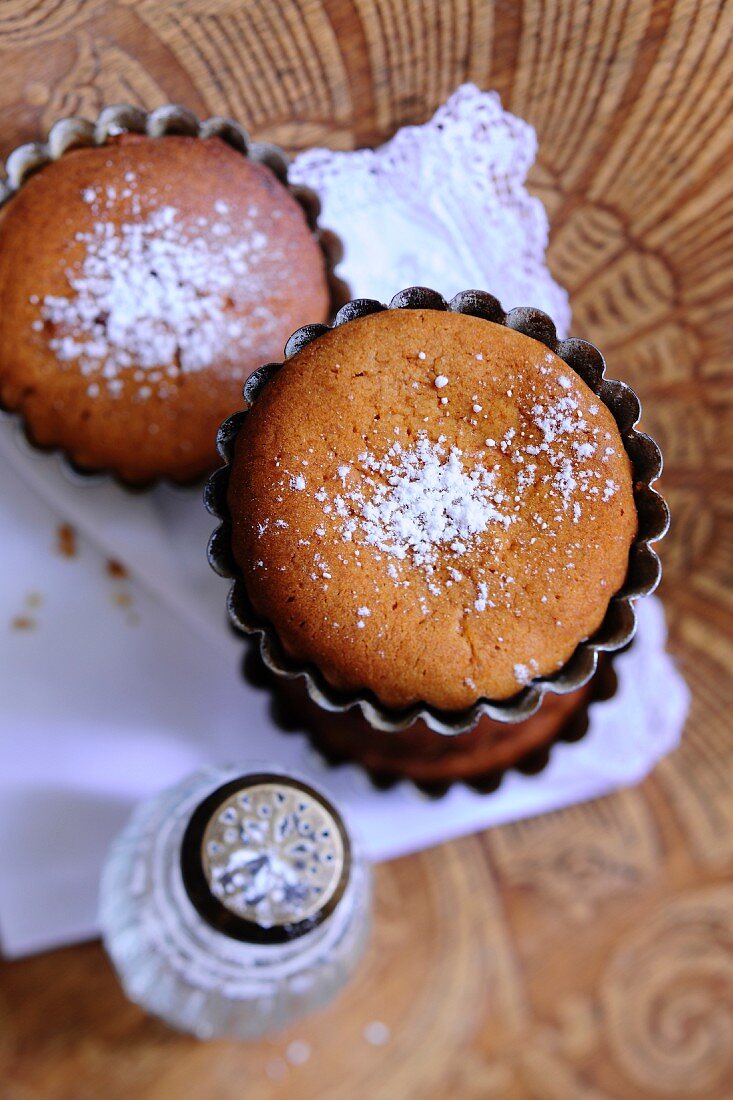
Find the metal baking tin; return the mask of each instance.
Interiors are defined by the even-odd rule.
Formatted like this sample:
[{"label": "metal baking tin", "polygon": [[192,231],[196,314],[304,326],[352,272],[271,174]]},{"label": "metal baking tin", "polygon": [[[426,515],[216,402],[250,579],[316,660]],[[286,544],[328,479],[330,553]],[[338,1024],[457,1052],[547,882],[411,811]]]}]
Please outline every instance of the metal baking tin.
[{"label": "metal baking tin", "polygon": [[[299,204],[324,256],[333,316],[349,297],[349,288],[334,272],[343,254],[342,243],[335,233],[318,225],[321,207],[318,195],[309,188],[288,183],[289,158],[281,148],[272,144],[251,142],[246,130],[230,118],[217,117],[201,120],[189,109],[179,104],[167,104],[149,112],[128,104],[104,107],[95,122],[73,116],[59,119],[51,128],[46,141],[22,144],[11,152],[5,163],[5,179],[0,180],[0,209],[12,198],[30,176],[47,164],[80,147],[102,146],[110,139],[127,132],[145,134],[151,138],[161,138],[171,135],[207,138],[218,137],[251,161],[268,167]],[[60,447],[38,447],[29,435],[21,413],[0,406],[0,413],[14,421],[20,430],[19,444],[57,457],[63,471],[77,486],[109,478],[136,493],[151,488],[157,481],[130,485],[111,471],[79,468]],[[167,478],[158,478],[176,485],[186,484]],[[187,484],[202,483],[200,477]]]},{"label": "metal baking tin", "polygon": [[[593,344],[579,339],[558,340],[553,320],[538,308],[522,307],[505,312],[497,299],[484,291],[466,290],[448,302],[436,291],[416,286],[397,293],[388,306],[372,299],[358,299],[345,304],[335,316],[333,328],[384,309],[430,309],[464,313],[512,328],[544,344],[570,366],[609,409],[616,422],[633,469],[634,495],[638,516],[638,532],[630,549],[627,575],[621,590],[612,598],[598,631],[580,643],[566,664],[551,676],[536,678],[508,700],[481,699],[464,711],[446,712],[424,703],[398,710],[386,707],[370,692],[341,692],[332,687],[314,665],[291,659],[285,653],[271,624],[258,617],[250,603],[244,580],[231,551],[231,523],[227,500],[229,473],[238,432],[246,417],[246,410],[227,419],[218,433],[218,449],[226,464],[210,477],[205,492],[206,506],[221,522],[209,542],[209,562],[217,573],[233,580],[228,599],[229,616],[234,627],[245,634],[259,635],[260,655],[270,671],[286,678],[303,676],[310,698],[324,709],[342,712],[358,706],[367,722],[379,730],[396,732],[407,728],[420,718],[434,731],[448,735],[470,731],[482,715],[507,723],[523,721],[537,711],[546,692],[564,694],[584,686],[596,671],[599,651],[614,652],[629,644],[636,631],[634,601],[655,591],[661,576],[661,561],[649,544],[663,537],[669,526],[669,511],[664,499],[651,487],[662,471],[662,457],[658,445],[646,434],[635,429],[642,411],[638,397],[626,383],[605,378],[605,360]],[[285,346],[286,361],[331,328],[322,324],[302,327],[292,335]],[[244,398],[250,405],[283,363],[273,363],[256,370],[244,385]]]},{"label": "metal baking tin", "polygon": [[584,738],[591,725],[592,709],[615,696],[619,685],[615,662],[620,653],[601,655],[598,668],[589,686],[589,695],[545,743],[529,750],[513,763],[492,767],[467,775],[451,777],[419,778],[405,774],[397,765],[372,766],[359,754],[359,746],[369,731],[364,731],[362,715],[345,714],[337,716],[353,736],[352,750],[341,751],[323,741],[317,717],[318,708],[309,699],[303,700],[301,693],[292,698],[274,673],[264,667],[255,638],[246,638],[247,648],[242,668],[245,680],[254,688],[268,692],[270,697],[269,712],[278,730],[290,736],[299,736],[308,740],[310,749],[319,757],[324,766],[331,768],[346,766],[358,769],[376,791],[388,790],[399,784],[407,784],[433,801],[442,798],[455,786],[464,787],[479,794],[490,794],[498,790],[507,774],[514,771],[530,777],[541,774],[550,762],[556,745],[560,743],[574,743]]}]

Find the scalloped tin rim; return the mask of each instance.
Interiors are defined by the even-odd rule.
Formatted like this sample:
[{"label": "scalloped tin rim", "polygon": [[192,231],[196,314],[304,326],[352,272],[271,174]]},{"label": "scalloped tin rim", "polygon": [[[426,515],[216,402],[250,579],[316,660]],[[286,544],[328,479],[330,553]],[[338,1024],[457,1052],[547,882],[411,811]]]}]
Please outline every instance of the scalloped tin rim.
[{"label": "scalloped tin rim", "polygon": [[[668,529],[669,511],[661,495],[651,487],[662,471],[662,456],[657,444],[647,434],[635,431],[642,407],[635,392],[624,382],[605,378],[605,359],[592,343],[575,338],[559,342],[551,317],[537,309],[522,306],[505,313],[497,299],[486,292],[470,290],[459,293],[450,302],[430,288],[413,287],[399,292],[388,305],[367,298],[347,302],[336,314],[333,326],[309,325],[295,331],[285,346],[285,362],[322,334],[351,320],[388,309],[434,309],[471,314],[514,329],[544,344],[577,372],[613,414],[634,471],[634,496],[644,502],[639,511],[639,528],[629,555],[629,569],[623,588],[611,599],[603,621],[593,637],[580,642],[570,660],[552,676],[537,678],[509,700],[480,699],[466,711],[448,714],[424,703],[397,712],[384,706],[369,692],[337,693],[313,665],[290,661],[283,653],[274,628],[253,613],[242,577],[230,552],[230,518],[226,499],[230,464],[238,431],[246,416],[246,410],[229,418],[219,431],[218,447],[225,464],[209,480],[205,496],[206,507],[221,520],[209,543],[209,562],[219,574],[233,579],[227,604],[231,621],[242,633],[259,635],[260,656],[271,671],[288,678],[303,676],[311,699],[325,709],[342,712],[358,706],[367,722],[383,732],[399,732],[421,718],[433,731],[450,736],[472,730],[482,715],[509,724],[524,720],[537,711],[546,692],[567,693],[585,685],[596,671],[599,651],[615,652],[631,642],[637,629],[633,601],[655,591],[661,576],[661,562],[648,543],[661,539]],[[250,405],[283,363],[265,365],[248,378],[245,396]]]},{"label": "scalloped tin rim", "polygon": [[[246,130],[233,119],[216,116],[203,120],[183,105],[170,102],[149,112],[129,104],[110,105],[101,110],[95,122],[76,116],[61,117],[50,128],[45,142],[28,142],[14,148],[5,160],[5,179],[0,180],[0,210],[38,169],[77,148],[104,145],[108,139],[125,132],[143,133],[154,139],[175,135],[198,137],[203,140],[217,135],[245,157],[270,168],[300,206],[324,256],[332,312],[337,313],[348,296],[348,287],[334,272],[342,253],[341,241],[334,232],[316,224],[321,204],[316,193],[302,186],[289,183],[287,178],[289,159],[284,150],[274,144],[251,142]],[[111,470],[78,468],[62,446],[41,447],[33,441],[21,412],[5,408],[0,402],[0,414],[16,422],[22,434],[22,444],[40,453],[57,458],[60,470],[76,487],[108,478],[132,494],[145,492],[161,482],[179,487],[189,487],[201,484],[207,475],[181,481],[167,476],[139,483],[128,483]]]},{"label": "scalloped tin rim", "polygon": [[538,746],[513,764],[490,769],[468,777],[447,779],[421,780],[403,775],[395,770],[370,768],[360,759],[347,757],[318,743],[302,725],[280,727],[286,736],[301,738],[328,768],[354,768],[361,772],[372,787],[379,792],[389,790],[400,784],[406,784],[433,801],[441,800],[454,786],[461,786],[481,795],[492,794],[500,788],[508,771],[516,771],[527,776],[538,775],[546,769],[558,743],[575,743],[583,739],[589,729],[591,709],[612,698],[617,692],[619,683],[617,670],[614,665],[615,654],[597,671],[601,679],[593,684],[591,696],[584,707],[568,718],[564,725],[547,744]]}]

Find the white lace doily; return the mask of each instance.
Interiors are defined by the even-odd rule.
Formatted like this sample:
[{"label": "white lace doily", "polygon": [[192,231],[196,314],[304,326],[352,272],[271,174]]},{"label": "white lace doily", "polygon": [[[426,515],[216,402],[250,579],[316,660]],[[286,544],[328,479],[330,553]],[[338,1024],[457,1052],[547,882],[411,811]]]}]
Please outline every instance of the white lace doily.
[{"label": "white lace doily", "polygon": [[567,294],[552,278],[544,261],[550,227],[540,199],[530,196],[524,183],[536,155],[536,131],[527,123],[502,109],[498,95],[467,84],[460,87],[425,125],[404,128],[379,149],[342,153],[317,148],[301,154],[291,167],[294,181],[312,187],[322,197],[322,223],[339,234],[345,243],[345,257],[339,271],[349,284],[354,297],[373,297],[386,302],[399,290],[412,285],[426,285],[450,297],[464,289],[484,289],[494,294],[507,309],[522,305],[540,307],[554,319],[561,337],[567,336],[570,312]]}]

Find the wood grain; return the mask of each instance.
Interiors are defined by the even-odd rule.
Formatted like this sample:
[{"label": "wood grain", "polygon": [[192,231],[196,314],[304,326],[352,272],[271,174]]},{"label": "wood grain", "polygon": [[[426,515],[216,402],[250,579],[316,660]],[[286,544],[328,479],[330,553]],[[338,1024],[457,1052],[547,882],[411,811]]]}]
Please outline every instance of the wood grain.
[{"label": "wood grain", "polygon": [[[0,7],[0,119],[3,151],[38,136],[62,113],[94,114],[106,103],[125,99],[150,107],[174,98],[202,113],[231,113],[260,137],[300,148],[318,141],[341,149],[382,141],[401,124],[421,122],[464,79],[501,91],[504,104],[536,126],[541,150],[530,181],[551,215],[550,264],[571,293],[577,334],[592,338],[606,350],[611,374],[629,379],[644,400],[646,426],[661,440],[666,458],[664,485],[675,519],[663,551],[673,648],[694,691],[693,711],[683,746],[645,784],[602,801],[468,839],[378,869],[377,929],[368,959],[340,1002],[279,1039],[245,1048],[221,1042],[205,1047],[166,1031],[124,1001],[98,944],[0,967],[0,1094],[4,1100],[236,1098],[427,1100],[652,1100],[661,1096],[724,1100],[733,1094],[733,801],[733,583],[733,4],[720,0],[495,0],[107,0],[6,0]],[[311,1043],[311,1060],[296,1068],[284,1056],[293,1036]],[[361,1032],[374,1019],[391,1026],[390,1043],[373,1048]]]}]

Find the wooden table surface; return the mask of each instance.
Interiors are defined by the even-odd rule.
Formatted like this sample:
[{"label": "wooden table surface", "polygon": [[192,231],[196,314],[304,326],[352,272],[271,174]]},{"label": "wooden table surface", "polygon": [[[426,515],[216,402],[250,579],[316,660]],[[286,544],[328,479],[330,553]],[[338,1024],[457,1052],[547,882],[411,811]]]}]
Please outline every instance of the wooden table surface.
[{"label": "wooden table surface", "polygon": [[[645,1100],[660,1097],[730,1100],[733,1095],[733,732],[733,452],[733,3],[716,0],[495,0],[20,0],[0,4],[0,138],[4,151],[44,131],[60,114],[95,114],[106,103],[183,101],[199,112],[236,116],[258,137],[300,148],[316,142],[346,149],[383,140],[401,124],[422,121],[463,80],[500,91],[504,105],[536,125],[541,149],[530,181],[551,214],[551,268],[572,295],[575,333],[592,338],[606,351],[611,374],[629,379],[645,403],[645,425],[662,443],[666,459],[664,487],[675,517],[663,551],[672,647],[695,694],[683,746],[640,786],[585,806],[475,836],[378,868],[376,928],[371,950],[354,983],[334,1006],[274,1041],[247,1047],[221,1042],[206,1046],[169,1032],[125,1002],[98,943],[0,966],[0,1097],[4,1100],[210,1099],[367,1100]],[[370,1045],[362,1031],[370,1021],[386,1022],[392,1035],[384,1046]],[[310,1044],[290,1049],[310,1057],[296,1066],[286,1056],[293,1039]]]}]

